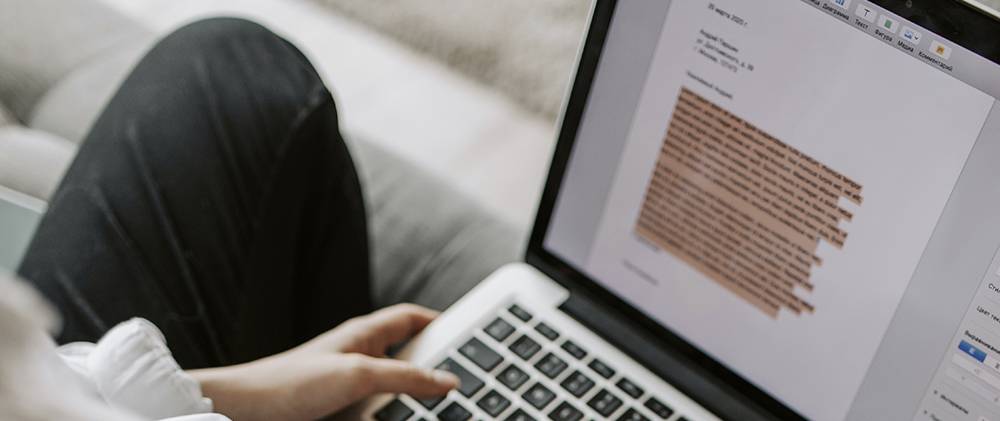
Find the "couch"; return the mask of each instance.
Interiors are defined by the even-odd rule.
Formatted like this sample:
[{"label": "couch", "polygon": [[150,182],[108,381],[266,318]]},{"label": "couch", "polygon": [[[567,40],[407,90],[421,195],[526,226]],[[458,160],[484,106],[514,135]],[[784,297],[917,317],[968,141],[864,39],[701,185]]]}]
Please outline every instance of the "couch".
[{"label": "couch", "polygon": [[[3,207],[15,201],[22,207],[40,213],[74,155],[78,145],[106,101],[144,51],[163,35],[93,0],[0,0],[0,103],[0,251],[21,249],[33,226],[33,219],[22,214],[7,217]],[[371,140],[345,133],[362,177],[370,223],[375,302],[381,306],[409,300],[438,309],[446,307],[501,264],[520,259],[526,229],[512,226],[435,177]]]}]

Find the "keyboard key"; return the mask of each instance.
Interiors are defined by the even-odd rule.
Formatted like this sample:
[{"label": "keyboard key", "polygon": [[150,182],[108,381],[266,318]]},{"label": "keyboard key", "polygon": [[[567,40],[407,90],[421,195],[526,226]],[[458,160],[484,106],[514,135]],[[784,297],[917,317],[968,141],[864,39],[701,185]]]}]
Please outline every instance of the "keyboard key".
[{"label": "keyboard key", "polygon": [[614,376],[615,370],[611,368],[598,359],[593,359],[588,366],[598,374],[607,379],[609,379]]},{"label": "keyboard key", "polygon": [[618,388],[631,397],[637,399],[644,393],[643,389],[629,380],[625,378],[621,378],[616,384]]},{"label": "keyboard key", "polygon": [[532,317],[532,315],[521,307],[515,304],[509,307],[508,310],[509,312],[519,319],[525,322],[529,321]]},{"label": "keyboard key", "polygon": [[562,349],[578,360],[582,359],[588,354],[585,350],[570,340],[566,340],[562,345]]},{"label": "keyboard key", "polygon": [[505,421],[535,421],[535,419],[528,414],[522,409],[518,408],[518,409],[514,411],[511,415],[507,417]]},{"label": "keyboard key", "polygon": [[529,337],[525,335],[523,335],[510,345],[509,349],[524,360],[528,360],[538,352],[541,348],[539,344]]},{"label": "keyboard key", "polygon": [[542,322],[535,326],[535,330],[539,333],[546,338],[550,340],[555,340],[559,337],[559,333],[554,329],[548,325]]},{"label": "keyboard key", "polygon": [[622,405],[622,400],[618,398],[608,391],[606,390],[600,390],[588,403],[588,405],[601,415],[605,417],[610,415]]},{"label": "keyboard key", "polygon": [[663,419],[667,419],[672,415],[674,411],[669,407],[658,400],[652,397],[646,401],[645,406],[651,411],[655,414]]},{"label": "keyboard key", "polygon": [[528,380],[529,375],[515,365],[511,364],[503,370],[497,375],[498,381],[508,387],[511,391],[515,391]]},{"label": "keyboard key", "polygon": [[403,421],[410,417],[415,412],[404,403],[398,399],[395,399],[374,414],[374,418],[379,421]]},{"label": "keyboard key", "polygon": [[579,398],[588,392],[596,383],[579,371],[575,371],[565,378],[561,384],[563,388],[575,397]]},{"label": "keyboard key", "polygon": [[473,414],[456,402],[452,402],[441,411],[438,415],[438,419],[441,421],[467,421]]},{"label": "keyboard key", "polygon": [[583,413],[574,407],[569,403],[564,401],[555,408],[549,415],[549,419],[556,421],[578,421],[583,417]]},{"label": "keyboard key", "polygon": [[459,348],[459,352],[486,372],[492,371],[495,367],[501,363],[502,357],[479,340],[475,338],[472,338]]},{"label": "keyboard key", "polygon": [[499,342],[503,341],[515,331],[514,327],[502,318],[497,318],[483,329],[490,336]]},{"label": "keyboard key", "polygon": [[547,376],[548,378],[553,379],[565,370],[569,365],[553,353],[548,353],[535,364],[535,368]]},{"label": "keyboard key", "polygon": [[546,388],[539,383],[535,383],[532,387],[527,390],[522,396],[529,404],[540,410],[550,403],[555,398],[555,393]]},{"label": "keyboard key", "polygon": [[505,410],[510,405],[510,401],[495,390],[491,390],[479,400],[477,405],[481,408],[488,414],[493,417],[497,416]]},{"label": "keyboard key", "polygon": [[420,404],[429,410],[433,409],[444,400],[444,397],[440,397],[438,398],[434,398],[418,400]]},{"label": "keyboard key", "polygon": [[618,419],[618,421],[649,421],[649,419],[634,409],[630,408],[624,412]]},{"label": "keyboard key", "polygon": [[438,369],[449,371],[459,377],[460,380],[460,384],[457,390],[463,395],[470,398],[473,395],[484,386],[484,382],[478,378],[458,363],[449,358],[437,366]]}]

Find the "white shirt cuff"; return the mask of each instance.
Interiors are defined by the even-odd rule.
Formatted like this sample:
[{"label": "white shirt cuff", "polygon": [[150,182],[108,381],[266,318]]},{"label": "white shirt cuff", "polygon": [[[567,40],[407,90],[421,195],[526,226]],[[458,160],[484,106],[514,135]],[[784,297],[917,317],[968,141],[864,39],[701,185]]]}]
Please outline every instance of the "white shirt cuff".
[{"label": "white shirt cuff", "polygon": [[179,367],[166,345],[165,338],[156,326],[144,319],[136,318],[119,324],[106,334],[97,344],[75,343],[60,347],[59,354],[67,364],[83,378],[90,380],[98,394],[112,407],[125,410],[146,418],[157,419],[202,414],[209,417],[182,418],[183,421],[212,421],[228,419],[220,415],[209,414],[212,410],[212,401],[204,397],[199,384]]}]

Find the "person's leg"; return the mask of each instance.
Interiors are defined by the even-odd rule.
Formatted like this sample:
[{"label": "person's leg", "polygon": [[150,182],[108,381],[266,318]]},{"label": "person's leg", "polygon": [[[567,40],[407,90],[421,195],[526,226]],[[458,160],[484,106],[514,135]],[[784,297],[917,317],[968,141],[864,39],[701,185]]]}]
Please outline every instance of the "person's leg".
[{"label": "person's leg", "polygon": [[162,40],[137,66],[95,124],[54,197],[18,272],[38,287],[64,314],[64,326],[58,341],[95,340],[113,325],[131,317],[146,317],[162,329],[178,361],[186,368],[237,363],[284,350],[329,329],[347,318],[370,311],[368,238],[361,190],[352,160],[339,132],[333,100],[309,62],[294,47],[258,25],[236,19],[214,19],[189,25]]}]

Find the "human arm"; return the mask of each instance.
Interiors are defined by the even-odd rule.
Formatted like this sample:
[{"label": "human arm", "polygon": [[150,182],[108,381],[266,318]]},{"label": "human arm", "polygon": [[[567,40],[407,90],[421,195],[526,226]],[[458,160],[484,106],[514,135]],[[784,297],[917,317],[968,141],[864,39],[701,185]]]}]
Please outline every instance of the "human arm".
[{"label": "human arm", "polygon": [[413,305],[397,305],[360,317],[352,319],[300,346],[279,354],[240,365],[189,371],[190,375],[200,383],[204,395],[212,400],[216,411],[236,420],[312,420],[337,412],[366,397],[380,393],[404,393],[419,398],[441,396],[458,385],[458,379],[449,372],[419,368],[407,362],[386,358],[386,351],[392,346],[405,341],[421,331],[437,316],[437,312]]}]

